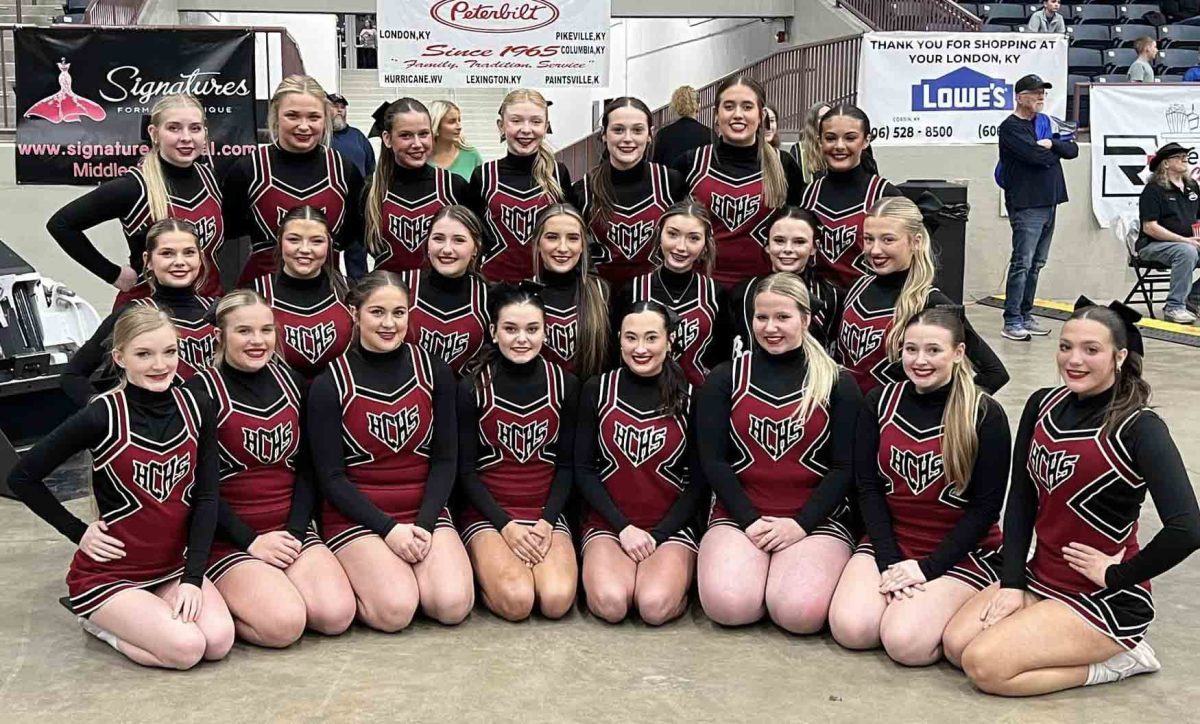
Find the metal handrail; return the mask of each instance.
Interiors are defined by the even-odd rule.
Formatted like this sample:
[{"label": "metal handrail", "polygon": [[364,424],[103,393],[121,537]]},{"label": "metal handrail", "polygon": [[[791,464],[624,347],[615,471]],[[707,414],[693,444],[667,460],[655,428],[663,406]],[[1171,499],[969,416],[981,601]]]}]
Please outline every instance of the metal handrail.
[{"label": "metal handrail", "polygon": [[98,26],[136,26],[138,18],[149,0],[92,0],[84,13],[84,24]]},{"label": "metal handrail", "polygon": [[979,31],[982,25],[981,19],[949,0],[837,0],[837,5],[845,9],[876,31]]}]

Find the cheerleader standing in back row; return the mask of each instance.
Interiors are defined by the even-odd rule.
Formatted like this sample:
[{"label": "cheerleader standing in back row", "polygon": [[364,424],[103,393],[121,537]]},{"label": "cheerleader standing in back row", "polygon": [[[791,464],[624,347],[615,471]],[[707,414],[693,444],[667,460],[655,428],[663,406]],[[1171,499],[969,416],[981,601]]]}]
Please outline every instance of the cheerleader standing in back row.
[{"label": "cheerleader standing in back row", "polygon": [[[930,250],[930,233],[924,228],[919,208],[906,197],[882,199],[871,208],[865,221],[864,255],[874,274],[859,279],[847,293],[837,345],[837,355],[865,393],[882,384],[903,380],[903,370],[899,363],[904,331],[910,319],[923,309],[952,303],[947,297],[933,286],[935,270]],[[987,392],[996,392],[1008,382],[1009,376],[1001,361],[966,322],[966,355],[975,372],[975,383]]]},{"label": "cheerleader standing in back row", "polygon": [[447,206],[434,216],[428,242],[428,268],[408,273],[405,278],[412,296],[406,340],[447,363],[457,375],[461,375],[485,343],[488,331],[487,303],[488,297],[487,285],[478,273],[482,229],[478,218],[465,206]]},{"label": "cheerleader standing in back row", "polygon": [[456,474],[458,437],[456,428],[453,375],[447,365],[417,347],[404,343],[410,297],[398,275],[380,270],[366,275],[348,298],[356,322],[357,341],[314,382],[310,392],[305,434],[311,447],[317,479],[325,500],[321,516],[323,537],[347,573],[357,599],[359,619],[374,628],[392,633],[408,626],[417,609],[443,624],[458,624],[470,613],[474,598],[470,562],[445,508]]},{"label": "cheerleader standing in back row", "polygon": [[541,209],[556,203],[574,203],[569,172],[563,164],[557,162],[545,138],[548,131],[548,104],[540,93],[534,90],[518,89],[507,94],[500,107],[497,127],[507,147],[506,156],[477,168],[473,174],[469,193],[488,235],[482,261],[482,271],[487,280],[515,282],[527,278],[534,254],[530,246],[536,219]]},{"label": "cheerleader standing in back row", "polygon": [[998,580],[1001,534],[997,524],[1010,469],[1011,439],[1007,418],[999,404],[978,390],[965,363],[965,326],[961,308],[926,309],[907,324],[901,353],[907,381],[878,387],[867,394],[857,427],[855,472],[861,511],[870,541],[860,545],[842,575],[830,609],[830,627],[836,641],[850,649],[872,649],[882,644],[891,659],[909,666],[926,666],[940,659],[943,632],[953,615],[977,592]]},{"label": "cheerleader standing in back row", "polygon": [[696,423],[691,387],[671,353],[672,338],[680,320],[657,301],[636,303],[620,322],[621,368],[590,379],[582,389],[575,455],[575,479],[589,506],[583,537],[583,579],[590,611],[613,624],[624,619],[632,605],[647,624],[660,626],[685,612],[698,546],[693,520],[707,490],[692,440]]},{"label": "cheerleader standing in back row", "polygon": [[350,344],[353,331],[353,317],[345,303],[346,283],[334,260],[332,238],[324,215],[314,207],[300,206],[289,211],[280,222],[278,243],[279,271],[255,280],[253,286],[273,309],[278,331],[276,354],[279,359],[309,383],[333,361],[342,355]]},{"label": "cheerleader standing in back row", "polygon": [[239,637],[261,646],[286,647],[298,639],[307,627],[332,636],[347,630],[355,615],[354,595],[344,571],[311,526],[316,492],[302,437],[302,397],[300,376],[272,363],[277,330],[270,307],[255,291],[240,290],[228,294],[214,309],[220,344],[216,363],[192,379],[186,387],[198,397],[210,399],[216,415],[217,435],[221,451],[218,532],[210,552],[208,574],[231,610]]},{"label": "cheerleader standing in back row", "polygon": [[712,276],[723,285],[731,287],[748,278],[768,273],[770,266],[764,251],[767,230],[766,221],[773,210],[789,203],[798,203],[803,189],[802,173],[792,158],[781,155],[766,142],[762,123],[766,98],[762,88],[755,80],[739,75],[724,80],[717,88],[714,128],[720,138],[717,142],[688,152],[675,162],[675,167],[684,175],[691,195],[709,210],[714,225],[718,263]]},{"label": "cheerleader standing in back row", "polygon": [[[818,222],[812,213],[796,206],[789,205],[777,210],[768,222],[767,252],[773,271],[795,274],[804,282],[809,291],[813,309],[809,331],[823,347],[832,353],[835,348],[842,317],[844,292],[815,274],[815,240],[821,232]],[[729,309],[734,337],[734,355],[750,350],[753,342],[752,328],[754,291],[758,282],[766,277],[755,277],[738,285],[731,294]]]},{"label": "cheerleader standing in back row", "polygon": [[[152,148],[129,173],[103,184],[60,209],[48,221],[47,230],[68,255],[95,275],[118,289],[114,310],[134,299],[150,296],[154,291],[150,276],[144,273],[144,256],[148,227],[167,218],[187,219],[194,225],[209,273],[197,292],[206,296],[219,296],[222,292],[220,271],[215,258],[225,238],[221,209],[222,197],[211,166],[197,162],[207,148],[206,118],[201,103],[191,95],[177,94],[162,97],[152,108],[148,130]],[[129,248],[128,265],[115,265],[100,253],[83,232],[111,219],[119,219]]]},{"label": "cheerleader standing in back row", "polygon": [[467,203],[468,183],[463,178],[429,163],[433,142],[430,114],[424,105],[412,98],[405,97],[385,106],[380,118],[382,128],[380,158],[364,200],[365,240],[377,269],[400,272],[420,269],[426,257],[426,243],[433,217],[442,209],[450,205]]},{"label": "cheerleader standing in back row", "polygon": [[238,286],[248,286],[253,280],[277,270],[276,248],[280,223],[288,211],[299,206],[310,206],[322,210],[338,250],[361,241],[361,221],[358,211],[364,181],[356,167],[330,147],[329,106],[326,93],[317,81],[308,76],[292,75],[281,81],[270,101],[268,111],[272,143],[260,145],[252,155],[243,158],[233,165],[222,183],[224,195],[224,217],[230,237],[250,234],[250,254],[238,279]]},{"label": "cheerleader standing in back row", "polygon": [[856,106],[842,104],[826,112],[819,121],[819,142],[826,172],[807,187],[800,205],[816,214],[823,229],[817,245],[817,274],[843,289],[849,289],[860,277],[873,272],[864,255],[863,223],[868,212],[882,197],[901,196],[900,191],[878,174],[865,152],[869,147],[871,130],[869,118]]},{"label": "cheerleader standing in back row", "polygon": [[513,622],[528,618],[536,602],[543,616],[556,619],[566,614],[574,603],[578,571],[569,528],[562,513],[571,490],[574,435],[579,389],[578,378],[540,356],[545,330],[544,312],[535,285],[526,282],[519,286],[503,283],[493,289],[491,336],[494,347],[486,348],[471,376],[459,382],[457,400],[459,420],[459,475],[468,504],[462,513],[463,537],[487,607],[498,615]]},{"label": "cheerleader standing in back row", "polygon": [[107,317],[88,341],[73,355],[61,377],[62,390],[79,408],[85,407],[93,396],[116,383],[108,379],[92,380],[92,375],[108,361],[115,324],[125,310],[135,305],[162,310],[170,316],[176,331],[177,377],[184,382],[209,364],[216,345],[216,332],[206,314],[215,300],[197,295],[195,290],[209,272],[205,265],[196,231],[189,221],[166,219],[153,224],[146,234],[143,259],[152,292],[149,298],[133,300]]},{"label": "cheerleader standing in back row", "polygon": [[701,603],[708,617],[723,625],[744,625],[760,620],[765,610],[776,624],[793,633],[814,633],[824,626],[830,600],[853,546],[847,495],[851,487],[854,434],[861,396],[848,373],[842,371],[807,332],[811,317],[807,290],[793,274],[773,274],[757,286],[754,325],[756,349],[716,368],[698,394],[696,439],[705,476],[716,494],[707,532],[701,542],[697,572]]},{"label": "cheerleader standing in back row", "polygon": [[589,237],[582,216],[571,205],[555,204],[539,213],[533,235],[536,247],[533,262],[534,279],[545,286],[540,295],[544,303],[545,321],[543,357],[586,380],[606,369],[609,343],[610,291],[606,282],[590,272],[590,252]]},{"label": "cheerleader standing in back row", "polygon": [[[1014,445],[1012,480],[1005,511],[1003,569],[1000,583],[976,595],[951,622],[944,637],[947,658],[961,665],[974,684],[985,692],[1011,696],[1035,695],[1074,687],[1108,683],[1161,668],[1155,653],[1143,637],[1155,614],[1149,581],[1178,565],[1200,546],[1200,512],[1185,466],[1163,420],[1146,407],[1152,390],[1142,376],[1143,352],[1141,336],[1134,324],[1141,316],[1118,302],[1105,309],[1083,299],[1062,330],[1056,361],[1065,386],[1035,391],[1025,406]],[[1148,491],[1164,527],[1139,551],[1138,519]],[[1026,562],[1033,534],[1037,540],[1033,558]]]},{"label": "cheerleader standing in back row", "polygon": [[[175,333],[166,314],[150,307],[128,308],[114,326],[112,360],[124,373],[121,387],[98,397],[23,455],[8,479],[10,487],[30,509],[79,546],[67,574],[70,607],[87,630],[138,664],[188,670],[202,659],[221,660],[233,644],[234,628],[223,599],[204,574],[217,517],[218,446],[212,410],[187,391],[173,386],[177,356]],[[93,491],[100,518],[88,525],[69,512],[45,485],[45,478],[70,457],[83,450],[91,450]]]},{"label": "cheerleader standing in back row", "polygon": [[680,317],[676,340],[679,351],[679,362],[689,382],[697,387],[701,385],[712,368],[730,358],[731,337],[728,294],[710,275],[716,260],[716,247],[708,212],[691,198],[671,207],[660,219],[656,227],[655,258],[659,268],[631,281],[622,292],[613,326],[618,328],[623,314],[633,303],[652,300],[664,305]]},{"label": "cheerleader standing in back row", "polygon": [[651,272],[654,267],[651,257],[654,249],[655,231],[660,218],[675,202],[683,199],[687,192],[680,172],[649,161],[654,129],[651,112],[640,99],[621,97],[608,102],[602,117],[599,138],[602,150],[600,163],[575,185],[574,194],[600,250],[596,265],[598,274],[617,288],[639,275]]}]

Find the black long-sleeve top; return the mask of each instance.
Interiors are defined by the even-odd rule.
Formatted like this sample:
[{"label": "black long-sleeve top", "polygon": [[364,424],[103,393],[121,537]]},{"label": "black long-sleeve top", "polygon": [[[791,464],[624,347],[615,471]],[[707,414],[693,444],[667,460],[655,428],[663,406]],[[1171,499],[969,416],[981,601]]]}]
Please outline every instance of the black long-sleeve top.
[{"label": "black long-sleeve top", "polygon": [[[458,448],[459,455],[458,472],[460,483],[469,503],[500,531],[512,520],[491,494],[478,471],[481,449],[479,436],[480,416],[473,378],[467,377],[457,383],[457,408],[459,429]],[[578,418],[579,382],[574,374],[563,372],[564,386],[559,412],[559,432],[555,443],[555,469],[549,495],[541,513],[541,518],[554,526],[565,507],[572,488],[574,468],[575,422]],[[501,356],[496,363],[492,377],[493,395],[517,406],[530,405],[547,394],[544,366],[549,363],[538,357],[526,363],[514,363]]]},{"label": "black long-sleeve top", "polygon": [[[575,481],[588,504],[605,518],[618,534],[631,524],[626,514],[616,505],[600,477],[598,458],[599,404],[602,376],[598,375],[591,378],[584,384],[580,397],[578,424],[575,443]],[[687,485],[663,518],[648,531],[659,546],[693,520],[709,491],[698,455],[698,446],[695,442],[696,406],[691,403],[687,415]],[[621,402],[640,412],[652,413],[660,409],[659,398],[660,374],[652,377],[641,377],[622,367],[617,384],[617,396]]]},{"label": "black long-sleeve top", "polygon": [[[706,478],[733,518],[743,530],[761,517],[740,483],[732,465],[733,456],[731,432],[733,381],[733,360],[717,366],[697,395],[697,441],[700,459]],[[795,518],[806,533],[814,531],[847,497],[853,483],[852,465],[856,427],[862,395],[850,374],[841,370],[831,392],[829,403],[829,456],[828,469],[821,482]],[[750,375],[752,384],[769,395],[779,398],[795,393],[801,386],[807,374],[807,362],[801,347],[782,354],[769,354],[759,348],[753,352]],[[768,461],[756,461],[752,464],[766,465]]]},{"label": "black long-sleeve top", "polygon": [[[537,159],[537,153],[524,156],[515,155],[510,150],[506,155],[497,160],[495,166],[500,184],[519,191],[525,191],[533,188],[536,184],[533,175],[533,167]],[[483,165],[473,171],[467,193],[468,202],[475,205],[473,209],[480,218],[484,219],[488,213],[487,205],[489,200],[484,185]],[[561,201],[579,207],[569,169],[563,163],[557,162],[557,177],[562,187],[563,196]]]},{"label": "black long-sleeve top", "polygon": [[[414,169],[393,164],[393,178],[386,194],[403,202],[397,205],[386,197],[380,215],[381,228],[374,231],[383,250],[370,252],[376,263],[376,267],[396,271],[420,268],[425,262],[426,243],[431,227],[432,218],[443,206],[455,204],[474,208],[479,204],[471,199],[468,181],[460,176],[428,164]],[[363,220],[365,235],[370,201],[374,193],[374,181],[364,183],[359,214]],[[363,237],[369,252],[371,240]]]},{"label": "black long-sleeve top", "polygon": [[[966,502],[961,515],[937,548],[918,563],[927,581],[942,575],[976,549],[1000,516],[1009,475],[1011,434],[1007,418],[1001,406],[988,396],[982,399],[982,415],[977,417],[978,448],[968,485],[962,496]],[[862,517],[875,551],[875,559],[881,572],[905,558],[898,544],[887,499],[887,484],[879,472],[880,424],[878,410],[885,388],[879,386],[867,393],[858,421],[855,445],[855,479]],[[905,384],[895,414],[916,429],[926,431],[940,428],[951,387],[950,383],[927,393],[920,393],[913,384]],[[929,517],[939,516],[944,511],[930,509]]]},{"label": "black long-sleeve top", "polygon": [[[1200,511],[1186,468],[1164,421],[1152,411],[1142,410],[1121,432],[1120,441],[1131,456],[1136,471],[1144,480],[1163,527],[1138,553],[1108,568],[1105,577],[1106,588],[1125,588],[1151,579],[1171,569],[1200,547]],[[1032,439],[1041,404],[1055,388],[1044,388],[1034,393],[1026,403],[1014,443],[1011,481],[1004,518],[1004,560],[1001,582],[1003,588],[1026,589],[1026,565],[1039,505],[1038,490],[1027,469]],[[1101,425],[1114,391],[1110,389],[1085,399],[1072,393],[1050,413],[1059,431],[1094,429]]]},{"label": "black long-sleeve top", "polygon": [[[762,168],[759,159],[757,146],[735,146],[718,139],[714,145],[712,168],[723,176],[735,181],[747,178],[761,172]],[[802,170],[789,154],[779,154],[787,185],[786,203],[792,205],[800,204],[806,186]],[[703,147],[698,147],[687,151],[678,156],[671,166],[683,176],[685,184],[695,169],[696,157]]]},{"label": "black long-sleeve top", "polygon": [[[36,514],[78,546],[88,525],[67,510],[45,485],[44,479],[76,453],[94,448],[101,444],[109,433],[110,422],[105,402],[97,401],[77,412],[23,455],[9,477],[10,488]],[[200,418],[197,459],[191,498],[191,507],[183,583],[200,586],[207,566],[209,552],[218,517],[218,455],[214,414],[206,397],[196,397]],[[170,441],[186,424],[171,391],[154,392],[129,384],[125,392],[129,410],[129,428],[136,434],[150,440]],[[107,512],[104,501],[125,501],[125,493],[113,489],[102,476],[93,481],[101,517]]]},{"label": "black long-sleeve top", "polygon": [[[800,275],[810,293],[811,317],[808,333],[813,335],[818,342],[832,354],[835,349],[845,300],[845,291],[816,275],[811,265]],[[727,323],[733,336],[733,350],[735,354],[753,349],[755,343],[752,329],[754,294],[757,284],[766,277],[759,276],[749,279],[737,285],[730,294]]]},{"label": "black long-sleeve top", "polygon": [[1069,201],[1061,163],[1062,159],[1075,159],[1080,151],[1074,141],[1051,140],[1051,146],[1048,150],[1038,145],[1035,119],[1022,119],[1014,114],[1007,117],[998,128],[998,152],[1002,166],[1003,184],[1006,206],[1011,210],[1043,206],[1052,206]]},{"label": "black long-sleeve top", "polygon": [[[397,523],[371,502],[350,480],[346,472],[341,400],[329,370],[316,378],[309,391],[305,432],[311,452],[316,479],[321,493],[346,517],[359,523],[381,537],[386,537]],[[449,367],[439,359],[431,358],[434,375],[433,408],[433,431],[429,455],[429,470],[422,501],[415,524],[429,532],[433,531],[439,514],[448,502],[456,474],[458,437],[455,414],[455,380]],[[355,381],[362,386],[384,393],[399,390],[415,375],[410,345],[405,344],[390,352],[371,352],[356,343],[347,353]]]}]

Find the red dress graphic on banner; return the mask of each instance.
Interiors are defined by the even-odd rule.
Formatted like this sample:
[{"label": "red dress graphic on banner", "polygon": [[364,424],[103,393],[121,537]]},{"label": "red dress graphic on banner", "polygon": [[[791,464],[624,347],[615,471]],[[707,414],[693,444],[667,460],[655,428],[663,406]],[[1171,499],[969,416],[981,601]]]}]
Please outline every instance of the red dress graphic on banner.
[{"label": "red dress graphic on banner", "polygon": [[77,95],[72,91],[72,79],[69,72],[70,65],[63,57],[57,65],[61,72],[58,77],[59,87],[58,92],[36,103],[23,115],[27,118],[42,118],[56,124],[67,122],[79,122],[83,116],[98,122],[105,120],[107,114],[101,106],[90,100]]}]

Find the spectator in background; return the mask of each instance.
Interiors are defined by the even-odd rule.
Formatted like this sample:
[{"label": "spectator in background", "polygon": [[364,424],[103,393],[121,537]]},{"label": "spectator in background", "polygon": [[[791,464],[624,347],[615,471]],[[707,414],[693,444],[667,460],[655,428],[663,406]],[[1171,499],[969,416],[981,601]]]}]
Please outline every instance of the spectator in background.
[{"label": "spectator in background", "polygon": [[676,89],[672,95],[670,106],[673,112],[679,116],[678,120],[664,126],[655,134],[652,160],[656,163],[669,166],[680,156],[686,152],[712,143],[713,137],[711,129],[695,118],[699,108],[699,94],[693,87],[684,85]]},{"label": "spectator in background", "polygon": [[1183,78],[1183,82],[1200,82],[1200,59],[1198,59],[1197,65],[1187,70]]},{"label": "spectator in background", "polygon": [[429,106],[434,138],[434,145],[430,160],[432,165],[448,170],[463,177],[469,181],[475,168],[483,164],[483,160],[479,152],[465,140],[462,130],[462,120],[460,107],[448,100],[435,100]]},{"label": "spectator in background", "polygon": [[1190,19],[1200,14],[1200,0],[1160,0],[1160,7],[1162,12],[1170,22],[1174,23]]},{"label": "spectator in background", "polygon": [[1045,91],[1053,86],[1036,75],[1027,75],[1017,81],[1015,111],[1000,124],[998,135],[1002,186],[1012,234],[1012,251],[1006,283],[1003,336],[1011,340],[1028,341],[1033,335],[1044,336],[1050,332],[1031,315],[1039,274],[1047,260],[1055,223],[1057,205],[1069,201],[1060,159],[1075,159],[1078,155],[1078,145],[1072,140],[1061,140],[1052,137],[1050,117],[1040,114],[1045,102]]},{"label": "spectator in background", "polygon": [[[331,146],[358,170],[364,179],[371,179],[376,163],[374,151],[368,140],[361,131],[349,125],[347,118],[348,101],[341,94],[326,94],[330,104],[332,125]],[[355,243],[346,248],[344,258],[347,276],[353,280],[359,279],[367,273],[367,254],[365,244]]]},{"label": "spectator in background", "polygon": [[781,139],[778,132],[778,116],[775,110],[769,106],[764,106],[764,137],[767,143],[777,150],[781,147]]},{"label": "spectator in background", "polygon": [[1134,46],[1138,54],[1138,58],[1131,64],[1128,73],[1128,81],[1133,82],[1144,82],[1149,83],[1154,81],[1153,60],[1157,57],[1158,51],[1156,40],[1148,35],[1137,39]]},{"label": "spectator in background", "polygon": [[1065,18],[1058,12],[1061,4],[1061,0],[1044,0],[1042,9],[1033,13],[1030,17],[1027,24],[1027,31],[1035,33],[1047,33],[1066,34]]},{"label": "spectator in background", "polygon": [[1135,246],[1141,259],[1169,265],[1171,269],[1170,287],[1164,310],[1166,321],[1183,324],[1193,324],[1200,313],[1200,282],[1192,283],[1192,274],[1200,263],[1200,234],[1197,229],[1197,221],[1200,214],[1200,187],[1190,176],[1189,156],[1194,150],[1173,142],[1159,148],[1148,164],[1154,176],[1143,189],[1139,201],[1139,215],[1142,232]]},{"label": "spectator in background", "polygon": [[820,119],[830,108],[830,104],[819,102],[810,107],[806,113],[800,139],[791,149],[791,154],[802,170],[805,184],[809,184],[826,170],[824,156],[821,151],[819,140],[820,135],[819,128]]},{"label": "spectator in background", "polygon": [[363,21],[362,28],[358,35],[357,54],[359,69],[373,69],[377,67],[377,60],[376,47],[377,33],[372,18],[368,16]]}]

